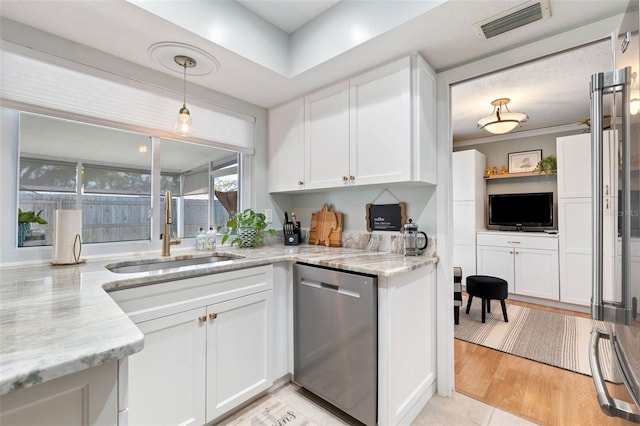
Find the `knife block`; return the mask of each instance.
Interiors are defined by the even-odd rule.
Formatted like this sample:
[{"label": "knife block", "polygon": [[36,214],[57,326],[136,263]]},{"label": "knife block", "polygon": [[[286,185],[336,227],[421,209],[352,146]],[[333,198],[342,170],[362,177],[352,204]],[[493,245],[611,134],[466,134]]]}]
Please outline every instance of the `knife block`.
[{"label": "knife block", "polygon": [[[299,245],[302,241],[301,233],[300,222],[296,222],[295,224],[291,223],[286,224],[283,226],[284,238],[284,244],[288,246],[295,246]],[[287,225],[295,225],[291,228],[287,229]]]}]

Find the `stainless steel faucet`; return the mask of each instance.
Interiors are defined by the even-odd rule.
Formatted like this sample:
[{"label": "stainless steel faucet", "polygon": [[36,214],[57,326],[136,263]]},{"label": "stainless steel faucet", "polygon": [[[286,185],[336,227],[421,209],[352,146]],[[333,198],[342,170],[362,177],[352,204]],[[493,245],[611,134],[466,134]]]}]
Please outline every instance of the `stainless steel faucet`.
[{"label": "stainless steel faucet", "polygon": [[162,237],[162,256],[170,256],[170,245],[177,245],[181,243],[181,241],[178,237],[171,238],[170,233],[170,226],[173,222],[172,201],[172,195],[171,191],[167,190],[165,194],[164,207],[165,219],[164,223],[164,227]]}]

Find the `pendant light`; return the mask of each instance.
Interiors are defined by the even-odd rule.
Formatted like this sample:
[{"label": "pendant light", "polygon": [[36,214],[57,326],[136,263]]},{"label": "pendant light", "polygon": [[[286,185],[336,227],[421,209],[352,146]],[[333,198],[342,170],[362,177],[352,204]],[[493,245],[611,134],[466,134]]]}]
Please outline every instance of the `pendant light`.
[{"label": "pendant light", "polygon": [[184,69],[183,105],[179,112],[178,118],[174,128],[174,133],[183,136],[190,136],[194,134],[191,116],[189,111],[186,106],[186,72],[187,68],[192,68],[196,66],[196,61],[188,56],[179,55],[174,57],[175,62]]},{"label": "pendant light", "polygon": [[528,116],[523,113],[513,113],[508,109],[507,105],[511,100],[508,98],[500,98],[491,102],[494,108],[494,109],[491,115],[481,118],[477,123],[477,127],[480,129],[484,129],[493,134],[504,134],[516,128],[520,123],[528,120]]}]

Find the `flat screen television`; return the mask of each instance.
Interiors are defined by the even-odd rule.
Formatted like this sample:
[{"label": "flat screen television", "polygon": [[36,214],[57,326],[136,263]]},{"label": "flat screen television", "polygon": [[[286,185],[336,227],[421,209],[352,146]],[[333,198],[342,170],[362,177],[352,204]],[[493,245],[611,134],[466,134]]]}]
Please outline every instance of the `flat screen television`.
[{"label": "flat screen television", "polygon": [[534,231],[552,228],[554,224],[553,205],[553,192],[544,192],[542,193],[491,194],[488,197],[488,224],[491,226],[497,226],[503,229],[530,230]]}]

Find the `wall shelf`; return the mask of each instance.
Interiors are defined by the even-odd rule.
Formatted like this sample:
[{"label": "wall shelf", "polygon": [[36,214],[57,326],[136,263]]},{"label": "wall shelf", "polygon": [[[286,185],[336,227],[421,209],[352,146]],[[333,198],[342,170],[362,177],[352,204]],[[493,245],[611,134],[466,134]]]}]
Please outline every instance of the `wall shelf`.
[{"label": "wall shelf", "polygon": [[521,173],[514,173],[500,174],[484,176],[484,180],[504,179],[515,178],[519,178],[535,176],[542,177],[552,176],[556,176],[556,172],[548,175],[544,173],[532,172],[523,172]]}]

